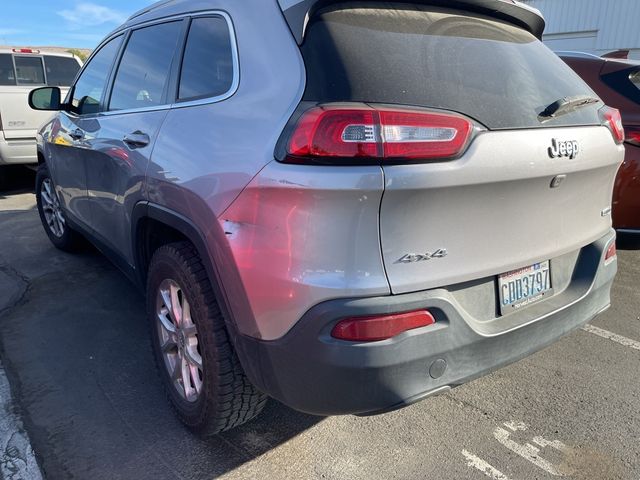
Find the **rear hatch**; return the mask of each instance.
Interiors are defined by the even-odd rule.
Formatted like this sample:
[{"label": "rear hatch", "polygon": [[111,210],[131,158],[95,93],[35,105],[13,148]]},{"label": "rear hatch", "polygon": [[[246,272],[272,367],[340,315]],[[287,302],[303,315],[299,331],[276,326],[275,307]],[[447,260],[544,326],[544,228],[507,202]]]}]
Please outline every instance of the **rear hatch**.
[{"label": "rear hatch", "polygon": [[25,49],[25,53],[0,53],[0,124],[6,140],[28,139],[35,138],[37,129],[51,117],[51,112],[36,111],[31,109],[28,104],[28,96],[31,90],[45,85],[61,87],[63,98],[81,66],[75,58],[60,56],[28,53]]},{"label": "rear hatch", "polygon": [[[351,102],[386,109],[408,106],[458,114],[473,124],[472,138],[454,158],[380,162],[385,178],[385,190],[380,209],[380,232],[383,259],[393,293],[411,292],[491,276],[546,261],[585,246],[606,234],[611,226],[610,212],[612,185],[624,151],[601,119],[603,105],[589,87],[531,33],[512,23],[475,12],[414,3],[344,2],[317,12],[308,23],[301,49],[307,70],[307,84],[304,100],[308,104]],[[587,100],[555,112],[551,105],[566,98]],[[349,136],[358,130],[348,124]]]}]

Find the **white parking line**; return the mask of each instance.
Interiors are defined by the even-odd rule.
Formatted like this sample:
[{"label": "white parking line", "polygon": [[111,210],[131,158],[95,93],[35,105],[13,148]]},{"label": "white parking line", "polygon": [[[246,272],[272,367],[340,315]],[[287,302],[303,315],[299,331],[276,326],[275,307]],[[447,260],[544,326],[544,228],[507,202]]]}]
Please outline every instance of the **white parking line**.
[{"label": "white parking line", "polygon": [[509,480],[509,478],[501,472],[491,465],[484,460],[471,453],[466,450],[462,450],[462,454],[467,460],[467,465],[476,469],[480,471],[490,478],[494,480]]},{"label": "white parking line", "polygon": [[640,342],[631,339],[597,327],[588,324],[581,328],[587,332],[597,335],[603,338],[611,340],[624,346],[632,348],[640,351]]}]

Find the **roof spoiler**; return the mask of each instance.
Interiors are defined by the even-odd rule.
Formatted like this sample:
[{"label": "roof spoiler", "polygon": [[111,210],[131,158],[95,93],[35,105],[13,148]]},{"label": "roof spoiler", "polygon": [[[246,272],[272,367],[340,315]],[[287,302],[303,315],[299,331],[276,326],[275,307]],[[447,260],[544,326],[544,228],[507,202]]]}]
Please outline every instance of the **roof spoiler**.
[{"label": "roof spoiler", "polygon": [[[461,9],[483,14],[512,23],[528,31],[541,40],[545,26],[545,21],[540,12],[534,8],[514,0],[411,0],[415,3]],[[334,3],[344,3],[346,0],[278,0],[287,22],[298,44],[302,43],[308,21],[317,10]],[[408,0],[390,0],[395,3],[406,3]]]}]

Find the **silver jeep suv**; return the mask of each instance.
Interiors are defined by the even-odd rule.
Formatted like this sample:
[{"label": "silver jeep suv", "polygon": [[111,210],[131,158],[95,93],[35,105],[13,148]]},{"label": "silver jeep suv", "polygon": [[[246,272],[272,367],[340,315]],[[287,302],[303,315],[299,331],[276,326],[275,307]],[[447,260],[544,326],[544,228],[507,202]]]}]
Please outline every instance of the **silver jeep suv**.
[{"label": "silver jeep suv", "polygon": [[624,151],[620,114],[603,103],[568,67],[539,41],[545,24],[537,11],[516,2],[495,0],[420,1],[216,0],[172,0],[160,2],[133,16],[99,45],[64,100],[56,88],[37,89],[29,97],[33,108],[59,111],[39,132],[38,208],[46,233],[56,247],[72,251],[81,235],[89,239],[145,291],[155,357],[169,397],[184,424],[209,435],[242,424],[260,412],[268,395],[296,409],[315,414],[373,414],[399,408],[461,384],[543,348],[608,308],[617,257],[610,215],[613,182]]}]

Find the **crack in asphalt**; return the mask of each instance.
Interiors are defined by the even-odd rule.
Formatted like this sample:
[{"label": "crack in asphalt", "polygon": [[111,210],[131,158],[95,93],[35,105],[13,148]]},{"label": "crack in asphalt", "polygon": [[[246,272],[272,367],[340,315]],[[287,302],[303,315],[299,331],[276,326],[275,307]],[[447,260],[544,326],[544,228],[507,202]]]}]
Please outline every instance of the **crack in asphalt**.
[{"label": "crack in asphalt", "polygon": [[19,294],[17,299],[4,306],[0,305],[0,314],[6,313],[25,301],[32,287],[31,280],[25,275],[7,263],[0,263],[0,272],[22,284],[23,287]]}]

